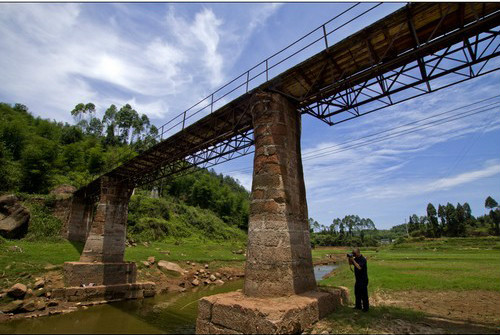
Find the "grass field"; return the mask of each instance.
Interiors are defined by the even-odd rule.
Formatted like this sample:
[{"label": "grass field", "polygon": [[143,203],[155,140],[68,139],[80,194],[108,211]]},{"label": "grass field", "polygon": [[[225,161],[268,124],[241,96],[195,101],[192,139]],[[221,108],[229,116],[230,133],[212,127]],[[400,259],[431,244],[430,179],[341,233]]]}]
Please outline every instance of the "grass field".
[{"label": "grass field", "polygon": [[[19,281],[25,283],[34,282],[34,278],[46,272],[46,267],[53,269],[62,268],[63,263],[67,261],[77,261],[84,244],[78,243],[71,243],[65,240],[45,241],[31,241],[19,240],[17,241],[6,241],[0,245],[0,288],[5,288]],[[229,241],[223,242],[203,241],[195,239],[185,239],[180,241],[170,240],[163,242],[154,242],[146,246],[140,243],[136,246],[126,248],[125,260],[137,262],[144,261],[150,256],[154,256],[158,260],[180,261],[211,262],[216,262],[220,265],[231,263],[242,264],[245,255],[239,254],[234,254],[233,251],[245,249],[244,244],[238,241],[233,242]],[[169,250],[169,254],[161,253]]]},{"label": "grass field", "polygon": [[[368,259],[369,293],[372,306],[369,313],[354,312],[348,307],[343,307],[335,313],[318,323],[312,332],[317,333],[324,331],[337,333],[500,333],[500,313],[497,306],[500,297],[500,238],[455,238],[417,241],[360,251]],[[313,256],[316,260],[324,258],[327,254],[337,254],[340,267],[328,278],[320,281],[319,286],[345,286],[351,290],[351,300],[353,300],[354,275],[350,270],[344,255],[350,248],[321,248],[313,251]]]},{"label": "grass field", "polygon": [[[369,291],[382,290],[477,290],[500,291],[500,238],[458,238],[456,239],[441,239],[406,243],[399,245],[361,251],[368,261]],[[320,282],[321,285],[332,286],[343,286],[352,287],[354,283],[354,277],[345,260],[333,276]],[[319,254],[336,253],[346,253],[350,249],[336,249],[332,250],[325,249],[314,252],[315,256]]]}]

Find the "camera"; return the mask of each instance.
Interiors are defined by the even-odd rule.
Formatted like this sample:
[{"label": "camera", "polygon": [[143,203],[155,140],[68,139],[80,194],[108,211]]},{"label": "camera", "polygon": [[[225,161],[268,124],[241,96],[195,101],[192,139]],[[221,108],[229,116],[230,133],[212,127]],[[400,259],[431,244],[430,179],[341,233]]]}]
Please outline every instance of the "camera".
[{"label": "camera", "polygon": [[353,258],[354,256],[354,254],[350,253],[348,253],[347,256],[349,258]]}]

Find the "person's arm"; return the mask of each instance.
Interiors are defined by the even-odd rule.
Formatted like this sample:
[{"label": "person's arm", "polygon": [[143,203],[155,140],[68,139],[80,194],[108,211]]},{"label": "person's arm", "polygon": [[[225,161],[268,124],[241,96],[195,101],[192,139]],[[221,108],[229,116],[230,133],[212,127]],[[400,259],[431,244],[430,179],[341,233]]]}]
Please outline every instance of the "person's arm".
[{"label": "person's arm", "polygon": [[359,270],[363,269],[362,268],[362,266],[356,262],[354,258],[352,258],[352,264]]}]

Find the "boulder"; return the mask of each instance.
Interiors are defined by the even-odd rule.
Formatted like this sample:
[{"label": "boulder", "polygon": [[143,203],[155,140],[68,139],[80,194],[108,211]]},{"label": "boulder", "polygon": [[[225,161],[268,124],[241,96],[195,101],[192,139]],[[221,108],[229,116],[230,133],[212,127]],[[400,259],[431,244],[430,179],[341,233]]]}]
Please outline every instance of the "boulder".
[{"label": "boulder", "polygon": [[16,300],[12,301],[6,305],[0,307],[0,311],[3,313],[15,313],[19,312],[24,302],[21,300]]},{"label": "boulder", "polygon": [[219,285],[223,285],[224,283],[225,282],[219,279],[217,279],[214,283],[214,284]]},{"label": "boulder", "polygon": [[160,270],[165,270],[177,272],[183,275],[184,271],[178,264],[162,260],[157,263],[158,268],[162,269]]},{"label": "boulder", "polygon": [[217,279],[215,275],[214,277],[213,273],[212,276],[211,274],[209,278],[212,282],[215,281]]},{"label": "boulder", "polygon": [[16,196],[14,195],[5,195],[0,197],[0,213],[2,213],[2,218],[0,221],[0,235],[6,238],[12,239],[13,238],[21,238],[27,234],[30,217],[30,213],[28,209],[20,204]]},{"label": "boulder", "polygon": [[13,298],[23,298],[26,294],[27,293],[27,289],[26,285],[19,283],[17,283],[13,285],[7,292],[8,295]]},{"label": "boulder", "polygon": [[198,279],[195,279],[190,283],[194,286],[198,286],[200,283]]}]

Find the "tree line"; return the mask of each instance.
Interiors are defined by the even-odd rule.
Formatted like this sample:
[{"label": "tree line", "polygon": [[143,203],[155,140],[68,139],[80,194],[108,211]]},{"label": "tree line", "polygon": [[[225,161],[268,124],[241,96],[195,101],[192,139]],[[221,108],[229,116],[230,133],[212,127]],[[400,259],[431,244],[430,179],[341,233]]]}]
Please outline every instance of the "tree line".
[{"label": "tree line", "polygon": [[373,221],[369,218],[362,218],[357,215],[346,215],[343,219],[338,218],[332,219],[332,223],[328,226],[323,225],[311,218],[309,219],[309,223],[311,235],[311,242],[313,245],[328,246],[343,246],[347,245],[368,246],[377,246],[379,238],[378,232]]},{"label": "tree line", "polygon": [[490,209],[489,214],[475,218],[471,213],[470,205],[466,202],[463,204],[457,203],[456,207],[450,203],[443,205],[439,204],[437,210],[431,202],[427,206],[425,216],[411,215],[407,224],[395,226],[391,230],[400,234],[414,237],[419,236],[434,238],[445,236],[450,237],[482,236],[489,235],[500,235],[500,208],[497,202],[489,195],[485,201],[485,208]]}]

